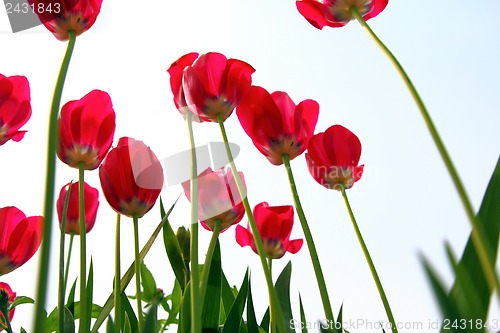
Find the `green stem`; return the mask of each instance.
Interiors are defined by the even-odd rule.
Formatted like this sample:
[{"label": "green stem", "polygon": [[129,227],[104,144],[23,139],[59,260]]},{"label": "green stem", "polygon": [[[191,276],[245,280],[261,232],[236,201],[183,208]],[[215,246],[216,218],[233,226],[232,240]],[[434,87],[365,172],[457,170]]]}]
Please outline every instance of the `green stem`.
[{"label": "green stem", "polygon": [[191,157],[191,172],[190,191],[191,213],[191,240],[190,244],[191,268],[191,333],[201,333],[201,308],[203,305],[200,301],[199,285],[198,250],[198,182],[196,150],[192,125],[193,112],[187,112],[187,122],[190,145]]},{"label": "green stem", "polygon": [[287,153],[281,156],[286,169],[295,205],[304,235],[309,251],[321,297],[326,319],[330,322],[334,322],[334,317],[329,297],[325,280],[318,255],[310,229],[301,204],[293,174],[291,167],[289,156]]},{"label": "green stem", "polygon": [[114,291],[114,295],[115,317],[115,326],[117,332],[121,332],[121,288],[120,284],[121,278],[121,274],[120,267],[121,261],[120,246],[121,248],[120,239],[120,221],[121,215],[117,214],[116,224],[115,247],[115,268]]},{"label": "green stem", "polygon": [[[269,308],[270,314],[270,321],[269,326],[270,324],[270,329],[271,333],[275,333],[276,331],[276,324],[274,320],[273,319],[273,313],[271,307]],[[271,280],[272,278],[272,264],[273,260],[271,256],[268,256],[267,258],[267,262],[269,270],[271,275]],[[270,301],[271,303],[271,298]]]},{"label": "green stem", "polygon": [[141,281],[140,277],[141,277],[140,271],[142,262],[139,255],[139,244],[138,217],[134,215],[133,217],[134,233],[134,238],[135,260],[136,294],[137,307],[138,313],[138,332],[141,333],[142,331],[143,314],[142,310],[141,289]]},{"label": "green stem", "polygon": [[471,237],[475,248],[482,268],[484,272],[489,286],[491,290],[497,289],[497,294],[500,301],[500,282],[496,273],[493,259],[493,253],[491,245],[483,230],[480,227],[473,208],[467,193],[441,138],[420,96],[412,82],[400,63],[393,54],[378,37],[363,18],[356,7],[352,6],[350,10],[353,15],[368,33],[373,40],[377,45],[389,59],[399,73],[416,103],[441,156],[451,177],[472,227]]},{"label": "green stem", "polygon": [[90,321],[88,317],[88,306],[86,282],[87,278],[86,265],[86,230],[85,209],[84,186],[84,163],[80,161],[79,166],[79,216],[80,260],[80,318],[79,322],[80,332],[85,332],[89,331],[89,327]]},{"label": "green stem", "polygon": [[219,125],[225,146],[225,148],[236,184],[247,216],[249,220],[249,224],[253,235],[255,244],[261,263],[264,273],[268,289],[270,300],[270,313],[273,313],[275,321],[278,326],[278,333],[286,332],[286,325],[282,313],[282,311],[277,294],[272,281],[272,276],[266,261],[267,257],[265,253],[262,241],[254,218],[253,213],[247,198],[241,177],[239,176],[229,144],[221,112],[217,115]]},{"label": "green stem", "polygon": [[66,291],[65,276],[64,254],[65,250],[65,243],[67,215],[72,184],[70,183],[67,190],[64,204],[62,214],[60,232],[59,264],[59,287],[58,308],[59,330],[63,333],[64,321],[64,313],[65,315],[64,307],[65,295]]},{"label": "green stem", "polygon": [[387,315],[392,327],[392,332],[397,333],[397,326],[393,315],[386,295],[377,272],[367,247],[362,236],[359,228],[350,205],[344,186],[340,185],[340,189],[353,226],[360,245],[367,262],[376,285]]},{"label": "green stem", "polygon": [[50,111],[49,123],[47,157],[46,178],[46,186],[44,200],[44,221],[43,238],[40,253],[40,262],[38,278],[38,287],[35,307],[34,332],[44,332],[45,328],[45,306],[47,290],[51,240],[54,194],[56,165],[55,163],[58,140],[58,134],[57,121],[64,82],[65,80],[76,39],[76,35],[74,31],[68,31],[69,39],[67,50],[60,69],[55,88]]},{"label": "green stem", "polygon": [[204,302],[210,269],[213,255],[214,251],[221,229],[221,225],[222,221],[220,219],[216,219],[214,224],[214,228],[212,231],[212,235],[207,251],[207,253],[201,276],[200,291],[200,304],[204,305]]},{"label": "green stem", "polygon": [[68,248],[68,252],[66,260],[66,264],[64,276],[64,289],[67,290],[67,286],[69,273],[70,263],[73,245],[74,238],[74,234],[72,232],[70,235],[70,240]]}]

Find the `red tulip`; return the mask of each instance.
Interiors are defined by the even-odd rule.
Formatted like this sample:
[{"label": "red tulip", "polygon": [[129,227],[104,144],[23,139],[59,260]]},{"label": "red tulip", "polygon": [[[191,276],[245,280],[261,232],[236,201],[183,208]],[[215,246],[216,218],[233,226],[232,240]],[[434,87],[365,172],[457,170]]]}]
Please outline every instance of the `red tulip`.
[{"label": "red tulip", "polygon": [[255,71],[248,63],[234,59],[228,59],[223,55],[219,53],[208,53],[199,57],[192,66],[187,67],[184,71],[183,80],[183,88],[186,100],[188,105],[192,105],[192,112],[196,114],[204,121],[208,121],[217,122],[217,115],[221,114],[223,120],[227,119],[251,85],[251,75]]},{"label": "red tulip", "polygon": [[11,140],[18,142],[24,137],[26,131],[19,131],[20,128],[30,119],[32,111],[30,101],[30,90],[29,83],[26,77],[22,76],[15,76],[7,77],[1,74],[0,75],[0,146]]},{"label": "red tulip", "polygon": [[[3,282],[0,282],[0,291],[1,291],[5,292],[8,298],[7,304],[1,304],[5,306],[8,310],[9,308],[10,304],[13,303],[16,297],[16,294],[7,283]],[[9,311],[9,320],[12,321],[15,311],[15,306],[13,309]],[[5,321],[2,313],[0,313],[0,321],[5,324]],[[0,301],[4,301],[2,300],[0,300]]]},{"label": "red tulip", "polygon": [[[292,229],[294,214],[293,206],[269,206],[267,202],[263,202],[254,207],[253,213],[257,227],[264,246],[264,251],[269,258],[276,259],[283,257],[286,252],[297,253],[301,248],[303,243],[303,239],[289,240]],[[255,253],[257,252],[253,236],[250,230],[238,225],[236,228],[236,241],[241,247],[250,246]]]},{"label": "red tulip", "polygon": [[111,206],[116,212],[131,217],[141,217],[149,211],[155,203],[161,191],[164,179],[162,167],[158,159],[152,151],[142,141],[138,141],[131,138],[123,137],[118,141],[118,146],[110,151],[99,169],[99,175],[104,195]]},{"label": "red tulip", "polygon": [[347,129],[339,125],[334,125],[327,129],[324,133],[320,133],[313,136],[309,142],[306,158],[310,173],[317,182],[327,188],[340,190],[339,185],[343,185],[345,189],[351,188],[355,182],[361,178],[363,171],[364,165],[358,166],[361,153],[361,143],[357,136]]},{"label": "red tulip", "polygon": [[82,98],[82,99],[66,103],[62,108],[58,123],[59,129],[59,144],[57,153],[61,161],[74,168],[79,168],[80,163],[83,163],[84,169],[89,170],[96,169],[101,163],[112,144],[115,128],[115,115],[110,96],[105,92],[98,90],[93,90]]},{"label": "red tulip", "polygon": [[244,130],[248,134],[259,151],[266,156],[271,163],[275,165],[279,165],[283,164],[282,155],[287,154],[291,160],[303,153],[307,146],[309,140],[313,134],[318,118],[319,110],[319,106],[316,101],[309,99],[303,101],[296,106],[287,93],[278,91],[270,94],[263,88],[256,86],[252,86],[244,99],[237,108],[237,115]]},{"label": "red tulip", "polygon": [[[198,216],[203,227],[208,230],[213,231],[217,219],[221,220],[221,225],[220,232],[224,231],[231,226],[240,222],[245,213],[243,203],[238,191],[237,186],[230,168],[223,168],[213,171],[209,168],[198,176]],[[190,200],[190,182],[189,180],[182,183],[186,197]],[[240,177],[246,190],[243,173],[239,172]]]},{"label": "red tulip", "polygon": [[[198,58],[198,53],[192,52],[194,53],[189,53],[181,57],[171,65],[167,71],[170,75],[170,83],[172,92],[174,96],[173,100],[176,107],[185,119],[186,117],[186,112],[189,111],[186,100],[182,82],[185,69],[192,65],[194,61]],[[192,119],[198,122],[203,122],[197,115]]]},{"label": "red tulip", "polygon": [[101,8],[102,0],[28,0],[28,2],[38,16],[40,20],[50,32],[52,32],[57,39],[63,41],[69,39],[68,31],[74,31],[77,37],[92,27],[96,20]]},{"label": "red tulip", "polygon": [[24,213],[15,207],[5,207],[0,209],[0,275],[6,274],[21,266],[29,260],[38,249],[42,239],[43,227],[43,217],[40,216],[26,217]]},{"label": "red tulip", "polygon": [[334,27],[341,27],[345,25],[354,18],[349,9],[355,5],[365,21],[376,16],[385,9],[388,3],[388,0],[301,0],[296,2],[296,5],[301,15],[305,17],[314,27],[321,29],[325,26]]},{"label": "red tulip", "polygon": [[[73,234],[80,235],[79,212],[79,183],[72,183],[70,193],[68,207],[66,218],[66,223],[65,234]],[[86,233],[88,233],[93,227],[95,223],[97,211],[99,204],[98,198],[99,194],[98,190],[84,182],[84,195],[85,207]],[[62,188],[56,204],[60,226],[61,226],[63,214],[63,210],[68,190],[69,184],[64,185]]]}]

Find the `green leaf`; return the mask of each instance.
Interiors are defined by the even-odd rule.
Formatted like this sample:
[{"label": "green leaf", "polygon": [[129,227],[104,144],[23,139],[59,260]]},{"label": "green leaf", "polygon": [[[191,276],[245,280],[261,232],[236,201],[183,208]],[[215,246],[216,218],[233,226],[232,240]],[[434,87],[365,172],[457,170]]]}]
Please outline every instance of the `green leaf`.
[{"label": "green leaf", "polygon": [[22,327],[21,326],[20,331],[22,333],[27,333],[25,329]]},{"label": "green leaf", "polygon": [[302,333],[308,333],[307,330],[306,326],[307,322],[305,315],[305,314],[301,297],[300,293],[299,292],[299,297],[300,313],[302,328]]},{"label": "green leaf", "polygon": [[249,282],[248,275],[249,273],[247,268],[245,276],[236,298],[224,324],[224,327],[222,333],[233,333],[240,332],[240,325],[242,321],[242,317],[244,309],[246,298],[247,300],[248,286]]},{"label": "green leaf", "polygon": [[261,321],[260,327],[264,329],[265,332],[267,333],[269,332],[270,320],[270,314],[269,307],[268,307]]},{"label": "green leaf", "polygon": [[63,332],[68,333],[74,333],[75,331],[75,325],[73,316],[69,309],[66,307],[64,307],[64,328]]},{"label": "green leaf", "polygon": [[247,300],[247,328],[249,333],[259,333],[259,329],[255,313],[252,295],[251,282],[250,278],[249,277],[249,282]]},{"label": "green leaf", "polygon": [[[93,262],[91,257],[90,263],[86,289],[87,297],[87,313],[90,313],[93,309],[94,306],[93,301]],[[85,325],[86,329],[89,329],[91,324],[91,320],[90,315],[87,319],[87,324]]]},{"label": "green leaf", "polygon": [[[121,310],[123,311],[122,316],[122,318],[127,318],[126,321],[128,324],[129,328],[132,333],[137,333],[138,331],[138,320],[127,296],[123,293],[122,293],[120,299],[121,297]],[[125,327],[124,325],[124,329],[125,331]]]},{"label": "green leaf", "polygon": [[[285,323],[289,323],[293,321],[293,316],[291,307],[290,296],[290,283],[292,268],[291,262],[290,260],[279,276],[276,282],[275,286],[276,290],[281,306]],[[289,325],[285,325],[288,333],[295,333],[294,329]]]},{"label": "green leaf", "polygon": [[108,319],[106,325],[106,333],[121,333],[119,332],[118,332],[112,319],[111,316],[108,316]]},{"label": "green leaf", "polygon": [[202,330],[207,332],[213,330],[218,331],[221,302],[221,282],[222,278],[221,255],[219,240],[217,240],[212,257],[208,279],[202,314]]},{"label": "green leaf", "polygon": [[156,283],[152,274],[144,263],[143,261],[141,264],[141,284],[143,288],[143,290],[142,297],[144,301],[149,302],[156,296],[157,288],[157,287]]},{"label": "green leaf", "polygon": [[157,310],[157,305],[152,305],[149,310],[146,316],[144,323],[142,332],[149,332],[154,333],[158,332]]},{"label": "green leaf", "polygon": [[68,297],[66,305],[67,307],[72,313],[74,316],[74,300],[77,281],[77,280],[76,278],[70,290],[70,292],[68,295]]},{"label": "green leaf", "polygon": [[[163,325],[167,326],[171,324],[178,324],[177,316],[179,313],[182,300],[182,292],[179,284],[177,280],[175,280],[173,289],[171,294],[167,296],[162,300],[161,304],[164,310],[168,313],[168,317]],[[171,302],[169,307],[168,302]]]},{"label": "green leaf", "polygon": [[225,322],[227,317],[235,300],[235,297],[226,277],[223,271],[222,270],[221,287],[221,296],[222,304],[220,320],[221,323]]},{"label": "green leaf", "polygon": [[[143,261],[164,225],[165,225],[168,217],[175,206],[179,197],[177,199],[166,214],[157,227],[143,248],[140,252],[139,256],[141,261]],[[92,328],[92,333],[97,333],[98,329],[104,322],[110,313],[114,306],[114,292],[112,292],[102,309]],[[134,261],[124,275],[121,280],[120,284],[122,293],[126,288],[135,274],[135,261]]]},{"label": "green leaf", "polygon": [[[456,319],[469,318],[486,320],[492,292],[489,287],[482,269],[474,246],[470,236],[461,259],[457,265],[457,275],[450,293],[449,292],[450,299],[461,311],[461,315],[466,317],[448,318],[453,320]],[[484,230],[483,234],[489,237],[490,255],[494,262],[496,261],[500,231],[500,158],[490,180],[477,216],[479,226]]]},{"label": "green leaf", "polygon": [[124,324],[123,333],[131,333],[133,332],[131,326],[130,320],[127,313],[126,312],[125,317]]},{"label": "green leaf", "polygon": [[443,313],[444,318],[451,318],[456,317],[459,313],[457,309],[455,304],[450,300],[448,296],[445,288],[441,280],[438,276],[435,271],[425,257],[421,256],[420,255],[420,259],[423,265],[432,287],[434,291],[435,296],[438,302]]},{"label": "green leaf", "polygon": [[10,304],[9,309],[9,311],[18,306],[18,305],[27,304],[34,304],[34,300],[31,298],[24,296],[19,296],[14,299],[14,301]]},{"label": "green leaf", "polygon": [[[183,291],[186,285],[189,280],[189,271],[185,263],[181,248],[178,242],[178,240],[167,218],[166,222],[163,228],[163,236],[165,249],[172,268],[177,280],[181,287]],[[162,219],[168,217],[165,213],[163,207],[163,203],[160,197],[160,207]]]}]

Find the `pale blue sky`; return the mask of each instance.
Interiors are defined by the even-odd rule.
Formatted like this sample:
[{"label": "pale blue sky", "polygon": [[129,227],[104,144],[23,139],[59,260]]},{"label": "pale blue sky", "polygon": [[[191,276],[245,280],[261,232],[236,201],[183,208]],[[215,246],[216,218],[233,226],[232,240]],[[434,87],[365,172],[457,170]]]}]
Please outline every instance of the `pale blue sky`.
[{"label": "pale blue sky", "polygon": [[[420,251],[431,259],[447,283],[451,283],[451,273],[446,261],[443,243],[447,239],[458,255],[462,252],[470,227],[448,175],[414,103],[396,72],[358,24],[354,21],[344,28],[316,30],[298,14],[293,1],[239,0],[190,1],[150,0],[141,2],[105,0],[101,12],[93,29],[78,38],[62,101],[80,98],[94,88],[110,92],[117,115],[116,143],[119,137],[126,135],[145,141],[161,159],[188,148],[184,122],[174,107],[166,68],[184,53],[214,51],[249,62],[256,70],[253,82],[271,91],[284,90],[297,103],[306,98],[315,99],[321,105],[316,133],[334,124],[346,126],[360,138],[363,146],[361,161],[366,166],[363,178],[347,193],[391,304],[397,322],[427,322],[439,319],[439,313],[417,256]],[[479,2],[448,0],[392,1],[379,16],[368,22],[400,60],[419,90],[447,146],[474,204],[477,209],[500,151],[498,128],[500,122],[500,22],[497,18],[500,2],[492,0]],[[40,27],[18,34],[10,34],[6,14],[0,13],[0,74],[27,76],[31,85],[33,116],[25,127],[29,131],[20,143],[10,142],[0,148],[2,159],[0,206],[14,205],[31,215],[42,214],[47,118],[54,81],[66,46]],[[340,193],[321,188],[308,173],[303,155],[292,162],[303,204],[317,245],[335,311],[344,303],[344,319],[386,320],[385,313],[351,226]],[[255,148],[233,115],[226,122],[229,138],[243,149],[236,163],[245,174],[251,205],[267,200],[272,205],[292,204],[284,168],[272,166]],[[97,225],[87,238],[100,284],[95,294],[96,302],[102,304],[111,291],[114,229],[114,214],[102,196]],[[264,281],[257,256],[247,248],[242,249],[234,242],[234,228],[221,235],[223,266],[231,284],[240,284],[247,264],[251,266],[258,317],[265,311]],[[288,255],[275,263],[275,276],[290,258],[293,262],[292,292],[295,311],[298,316],[297,290],[301,291],[308,320],[323,319],[322,309],[307,249],[293,256]],[[24,266],[2,278],[19,294],[34,296],[38,262],[36,257]],[[160,238],[146,261],[163,289],[170,289],[173,279]],[[123,224],[123,268],[133,260],[132,224],[125,220]],[[214,123],[195,126],[197,143],[220,140],[219,128]],[[145,243],[159,219],[158,206],[141,221],[141,244]],[[188,202],[183,197],[171,217],[173,225],[188,224]],[[77,177],[76,171],[58,163],[57,188]],[[31,327],[31,318],[26,325],[22,319],[30,318],[33,307],[23,306],[16,311],[13,327]],[[165,203],[170,204],[182,190],[179,185],[162,191]],[[55,306],[57,279],[52,275],[49,311]],[[97,172],[86,174],[90,184],[99,187]],[[202,230],[202,257],[211,234]],[[292,237],[300,237],[302,233],[297,220]],[[491,318],[500,319],[497,306]]]}]

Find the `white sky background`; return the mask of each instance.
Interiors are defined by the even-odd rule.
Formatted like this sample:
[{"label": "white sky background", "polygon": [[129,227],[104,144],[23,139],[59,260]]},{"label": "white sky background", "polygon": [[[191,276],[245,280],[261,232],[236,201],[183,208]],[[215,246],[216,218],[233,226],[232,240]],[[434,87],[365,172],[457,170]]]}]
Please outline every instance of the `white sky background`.
[{"label": "white sky background", "polygon": [[[131,1],[105,0],[95,26],[77,40],[63,96],[63,103],[80,98],[94,88],[104,90],[111,94],[117,117],[115,144],[120,136],[129,136],[145,141],[161,159],[188,148],[184,121],[174,107],[166,68],[184,53],[195,51],[202,53],[214,51],[248,62],[256,69],[252,82],[271,90],[287,91],[296,103],[307,98],[316,99],[321,107],[316,133],[334,124],[342,124],[357,134],[363,145],[361,160],[365,165],[364,177],[347,193],[398,322],[423,322],[425,332],[437,332],[427,328],[429,320],[436,321],[440,315],[417,255],[421,251],[430,259],[448,284],[453,281],[443,245],[447,239],[457,254],[461,254],[471,228],[447,172],[413,101],[393,67],[356,21],[341,29],[315,30],[297,12],[294,1]],[[478,2],[445,0],[392,1],[379,16],[368,22],[401,61],[421,94],[448,149],[477,210],[499,154],[498,126],[500,122],[500,39],[499,2],[492,0]],[[0,73],[7,75],[25,75],[30,80],[33,114],[25,128],[28,132],[21,143],[10,142],[0,148],[2,167],[0,174],[0,207],[15,205],[29,215],[42,215],[48,111],[56,76],[66,47],[41,26],[19,34],[11,34],[6,14],[2,11],[0,18]],[[303,154],[292,162],[298,188],[317,246],[335,312],[344,304],[344,319],[387,321],[384,309],[348,217],[340,193],[322,188],[309,176]],[[272,166],[257,150],[245,134],[234,113],[226,122],[230,142],[240,145],[242,152],[235,162],[245,174],[251,206],[266,200],[271,205],[293,204],[284,168]],[[115,215],[102,196],[96,225],[88,237],[88,252],[93,256],[96,285],[95,302],[102,305],[112,290]],[[258,257],[248,248],[237,246],[232,228],[221,236],[224,270],[231,284],[240,285],[246,267],[250,264],[257,315],[260,319],[265,309],[267,295]],[[274,276],[278,275],[289,259],[293,260],[292,291],[295,315],[298,319],[298,289],[302,295],[307,317],[311,321],[324,318],[323,310],[306,244],[297,255],[288,255],[274,264]],[[38,253],[29,263],[2,278],[20,295],[35,296],[38,268]],[[159,287],[169,292],[174,278],[160,237],[145,262],[155,275]],[[122,218],[122,271],[126,269],[133,259],[132,223]],[[57,282],[58,239],[54,238],[48,311],[56,306]],[[217,124],[205,123],[195,127],[197,144],[221,140]],[[141,222],[141,248],[160,219],[158,204]],[[13,324],[16,330],[22,325],[31,332],[33,306],[25,305],[17,309]],[[188,201],[183,196],[170,219],[173,225],[189,224]],[[77,177],[77,172],[58,161],[57,194],[62,185]],[[183,189],[179,185],[161,192],[168,207]],[[70,281],[78,274],[78,241],[75,242]],[[202,259],[211,234],[200,229]],[[97,171],[86,173],[88,183],[100,189]],[[302,237],[298,217],[291,238]],[[496,306],[491,319],[500,319]],[[351,332],[368,332],[361,327]]]}]

